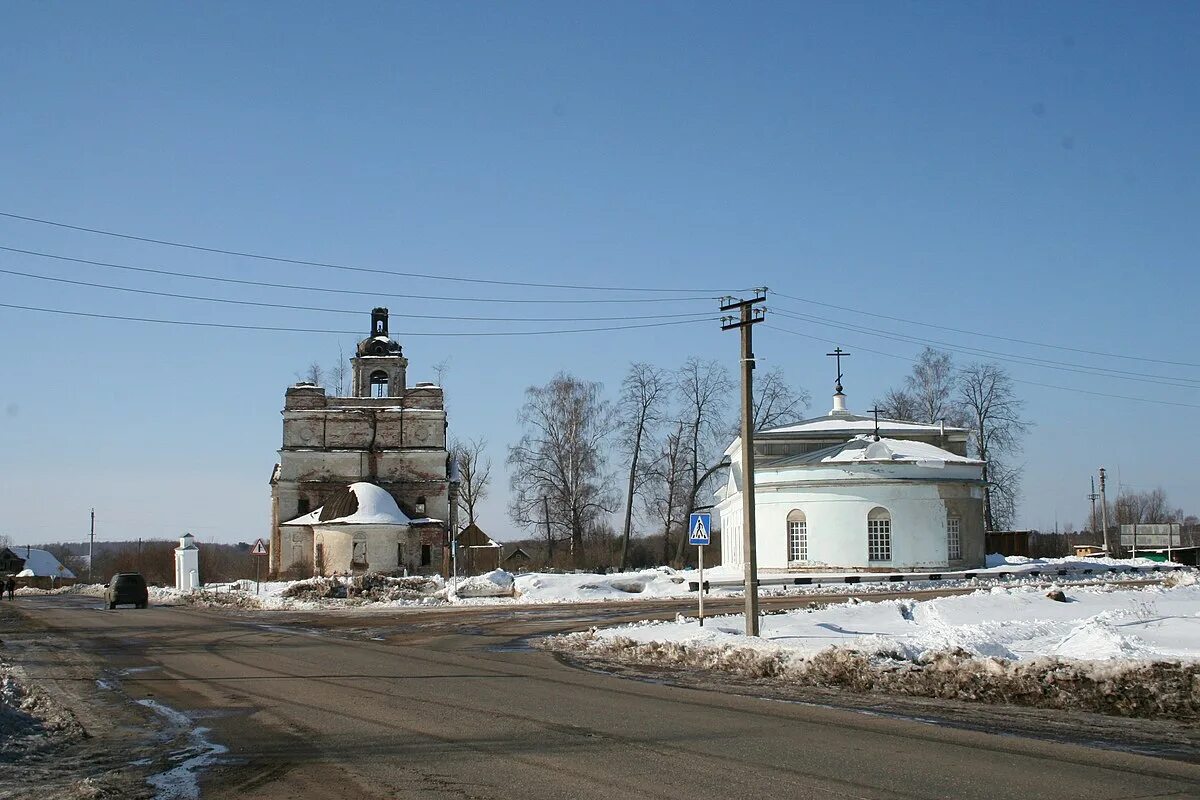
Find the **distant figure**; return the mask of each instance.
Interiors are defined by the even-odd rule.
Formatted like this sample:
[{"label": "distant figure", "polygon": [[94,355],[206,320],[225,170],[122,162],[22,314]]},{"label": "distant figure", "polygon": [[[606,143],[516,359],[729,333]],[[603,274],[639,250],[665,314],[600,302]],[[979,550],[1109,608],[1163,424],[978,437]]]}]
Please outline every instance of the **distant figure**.
[{"label": "distant figure", "polygon": [[7,580],[5,586],[9,600],[13,600],[16,586],[16,583],[13,577],[10,576]]}]

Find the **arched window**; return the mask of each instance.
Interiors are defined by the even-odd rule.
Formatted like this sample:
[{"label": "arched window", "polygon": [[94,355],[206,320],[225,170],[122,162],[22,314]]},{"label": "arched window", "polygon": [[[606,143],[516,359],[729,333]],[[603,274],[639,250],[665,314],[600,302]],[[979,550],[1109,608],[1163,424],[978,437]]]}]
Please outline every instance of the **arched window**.
[{"label": "arched window", "polygon": [[960,518],[955,516],[951,516],[947,518],[947,535],[948,559],[952,561],[962,559],[961,538],[961,527]]},{"label": "arched window", "polygon": [[873,562],[890,562],[892,557],[891,521],[890,513],[882,507],[876,507],[869,512],[867,525],[868,539],[868,561]]},{"label": "arched window", "polygon": [[808,562],[808,550],[806,518],[803,512],[799,510],[792,510],[787,517],[787,528],[788,562]]},{"label": "arched window", "polygon": [[388,392],[389,380],[388,374],[380,369],[370,374],[371,395],[375,397],[385,397],[389,396]]}]

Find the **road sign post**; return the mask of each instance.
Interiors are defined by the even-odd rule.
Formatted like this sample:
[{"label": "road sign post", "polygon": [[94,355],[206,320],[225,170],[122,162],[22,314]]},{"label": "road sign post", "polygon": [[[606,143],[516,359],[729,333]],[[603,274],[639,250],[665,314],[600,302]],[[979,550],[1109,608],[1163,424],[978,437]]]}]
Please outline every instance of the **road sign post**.
[{"label": "road sign post", "polygon": [[256,567],[256,594],[261,594],[260,567],[261,564],[260,557],[268,556],[268,551],[263,540],[257,539],[250,552],[254,560]]},{"label": "road sign post", "polygon": [[691,513],[689,520],[689,543],[698,546],[699,587],[698,592],[698,609],[699,625],[704,626],[704,596],[705,592],[704,569],[704,546],[711,544],[711,513]]}]

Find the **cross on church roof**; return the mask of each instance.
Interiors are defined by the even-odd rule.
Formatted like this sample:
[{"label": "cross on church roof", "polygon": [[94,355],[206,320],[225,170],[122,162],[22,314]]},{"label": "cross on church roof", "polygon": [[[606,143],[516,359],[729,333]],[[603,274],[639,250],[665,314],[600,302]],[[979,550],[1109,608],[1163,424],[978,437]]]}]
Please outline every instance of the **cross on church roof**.
[{"label": "cross on church roof", "polygon": [[840,347],[836,347],[834,352],[825,354],[836,359],[836,365],[837,375],[835,385],[836,392],[841,393],[843,389],[841,381],[843,376],[840,364],[840,358],[851,355],[843,351]]},{"label": "cross on church roof", "polygon": [[882,411],[877,406],[869,410],[874,416],[874,437],[875,441],[880,441],[879,426],[879,413]]}]

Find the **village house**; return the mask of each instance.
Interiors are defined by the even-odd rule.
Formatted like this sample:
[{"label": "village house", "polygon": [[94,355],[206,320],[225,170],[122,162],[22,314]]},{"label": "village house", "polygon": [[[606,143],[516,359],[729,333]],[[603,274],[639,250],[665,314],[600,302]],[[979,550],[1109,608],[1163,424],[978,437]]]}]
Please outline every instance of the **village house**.
[{"label": "village house", "polygon": [[[850,413],[839,381],[829,414],[799,423],[756,432],[754,441],[756,549],[759,569],[766,571],[945,569],[982,567],[986,561],[983,515],[983,462],[966,456],[969,431],[962,428],[874,418]],[[743,565],[741,437],[725,450],[732,463],[726,483],[718,489],[715,510],[721,522],[721,556],[723,565],[738,567]]]},{"label": "village house", "polygon": [[271,478],[272,510],[269,563],[272,573],[300,573],[392,570],[411,565],[415,572],[438,572],[444,568],[448,523],[452,521],[447,425],[441,388],[431,383],[407,384],[408,360],[388,332],[388,309],[373,309],[370,334],[358,344],[352,363],[351,397],[330,397],[323,387],[301,382],[286,390],[283,414],[283,444]]}]

